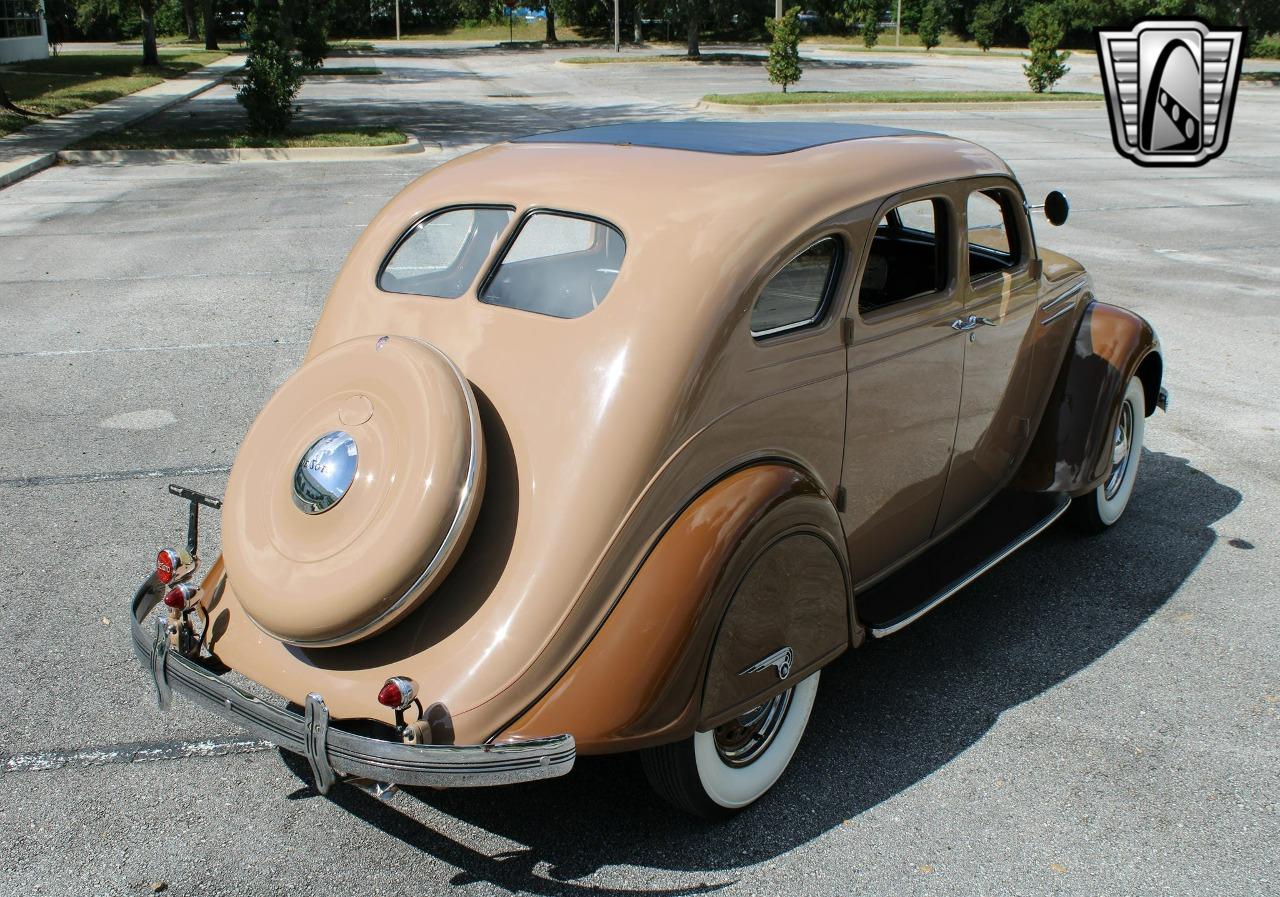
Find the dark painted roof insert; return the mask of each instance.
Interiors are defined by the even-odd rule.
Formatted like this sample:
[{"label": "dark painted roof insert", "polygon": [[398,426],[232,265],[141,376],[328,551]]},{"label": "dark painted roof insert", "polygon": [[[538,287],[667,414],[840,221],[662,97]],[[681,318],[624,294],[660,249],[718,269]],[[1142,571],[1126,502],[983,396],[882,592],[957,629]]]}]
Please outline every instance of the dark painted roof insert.
[{"label": "dark painted roof insert", "polygon": [[930,132],[880,126],[827,122],[731,122],[704,121],[652,122],[653,121],[600,126],[532,135],[514,139],[515,143],[582,143],[624,145],[738,155],[769,155],[787,153],[833,143],[879,137],[904,136],[939,136]]}]

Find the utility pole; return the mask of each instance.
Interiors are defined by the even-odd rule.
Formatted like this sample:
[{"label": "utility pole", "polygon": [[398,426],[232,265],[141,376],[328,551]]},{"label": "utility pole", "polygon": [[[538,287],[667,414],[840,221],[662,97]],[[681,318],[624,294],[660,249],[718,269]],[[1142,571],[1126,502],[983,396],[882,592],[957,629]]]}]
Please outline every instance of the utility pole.
[{"label": "utility pole", "polygon": [[895,46],[900,46],[901,32],[901,18],[902,4],[901,0],[897,0],[896,32],[895,37]]},{"label": "utility pole", "polygon": [[783,0],[776,0],[775,5],[775,19],[781,19],[783,15]]},{"label": "utility pole", "polygon": [[395,5],[395,23],[396,39],[397,41],[401,40],[400,9],[400,0],[396,0]]},{"label": "utility pole", "polygon": [[614,47],[615,53],[620,53],[620,0],[614,0],[613,9],[613,19]]}]

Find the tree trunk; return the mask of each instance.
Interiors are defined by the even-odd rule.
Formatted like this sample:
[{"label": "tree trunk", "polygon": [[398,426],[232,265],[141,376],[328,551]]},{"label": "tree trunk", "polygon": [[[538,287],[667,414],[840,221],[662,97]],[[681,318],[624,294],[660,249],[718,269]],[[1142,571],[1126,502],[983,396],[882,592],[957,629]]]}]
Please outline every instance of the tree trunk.
[{"label": "tree trunk", "polygon": [[217,25],[214,11],[213,0],[201,0],[201,8],[203,23],[205,50],[218,50],[217,31]]},{"label": "tree trunk", "polygon": [[699,40],[701,20],[701,9],[696,7],[690,11],[688,24],[687,43],[687,55],[691,58],[695,58],[700,57],[700,51]]},{"label": "tree trunk", "polygon": [[634,7],[634,40],[635,44],[639,45],[643,44],[643,24],[644,4],[641,0],[637,0]]},{"label": "tree trunk", "polygon": [[548,0],[545,4],[546,18],[546,28],[544,42],[550,44],[558,43],[555,27],[555,12],[552,0]]},{"label": "tree trunk", "polygon": [[191,42],[196,42],[199,38],[199,32],[195,4],[195,0],[182,0],[182,6],[187,32],[186,39]]},{"label": "tree trunk", "polygon": [[0,107],[19,115],[26,117],[39,117],[39,114],[19,107],[12,102],[8,96],[2,84],[0,84]]},{"label": "tree trunk", "polygon": [[154,22],[154,0],[140,0],[139,6],[141,20],[143,28],[143,58],[142,65],[147,66],[159,66],[159,61]]}]

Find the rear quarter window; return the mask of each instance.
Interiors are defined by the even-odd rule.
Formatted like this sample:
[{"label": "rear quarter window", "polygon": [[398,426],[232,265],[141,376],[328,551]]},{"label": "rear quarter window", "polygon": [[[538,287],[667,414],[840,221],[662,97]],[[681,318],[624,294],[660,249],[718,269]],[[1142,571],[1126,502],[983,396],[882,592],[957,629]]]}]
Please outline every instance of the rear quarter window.
[{"label": "rear quarter window", "polygon": [[487,303],[560,318],[576,318],[590,312],[605,300],[619,274],[626,250],[624,238],[617,228],[600,220],[560,212],[534,212],[526,218],[481,292],[480,300]]},{"label": "rear quarter window", "polygon": [[511,208],[469,207],[449,209],[430,214],[415,224],[399,241],[378,275],[378,287],[384,291],[449,299],[459,297],[471,287],[495,244],[512,219],[514,212]]}]

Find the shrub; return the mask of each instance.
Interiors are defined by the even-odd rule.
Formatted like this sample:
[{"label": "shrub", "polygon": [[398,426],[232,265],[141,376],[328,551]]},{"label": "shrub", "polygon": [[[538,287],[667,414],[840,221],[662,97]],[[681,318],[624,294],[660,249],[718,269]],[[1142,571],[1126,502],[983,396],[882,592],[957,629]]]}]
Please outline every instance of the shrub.
[{"label": "shrub", "polygon": [[1041,3],[1030,6],[1026,11],[1022,21],[1028,32],[1030,54],[1023,68],[1032,91],[1042,93],[1049,89],[1070,70],[1065,61],[1070,55],[1066,52],[1059,52],[1057,48],[1063,40],[1065,29],[1060,13],[1053,6]]},{"label": "shrub", "polygon": [[1267,35],[1254,41],[1249,51],[1250,56],[1257,58],[1280,59],[1280,35]]},{"label": "shrub", "polygon": [[989,51],[995,42],[997,32],[1001,23],[1001,14],[999,5],[993,0],[984,0],[975,7],[970,25],[970,29],[975,41],[984,52]]},{"label": "shrub", "polygon": [[253,28],[247,45],[248,57],[244,70],[244,80],[237,92],[237,100],[245,107],[249,121],[249,131],[260,136],[280,136],[287,128],[294,113],[293,101],[302,84],[302,74],[298,61],[292,56],[280,37],[278,21],[271,16],[255,14]]},{"label": "shrub", "polygon": [[330,50],[328,38],[332,4],[331,0],[311,0],[296,4],[294,32],[297,50],[304,68],[310,70],[319,69]]},{"label": "shrub", "polygon": [[800,7],[793,7],[785,11],[782,17],[765,20],[772,40],[766,65],[770,82],[781,85],[784,94],[788,85],[798,82],[802,74],[798,48],[800,33],[797,17],[800,11]]},{"label": "shrub", "polygon": [[917,28],[922,45],[927,51],[939,45],[941,37],[942,25],[945,14],[942,0],[927,0],[922,10]]},{"label": "shrub", "polygon": [[872,48],[876,45],[880,31],[880,17],[882,9],[880,0],[845,0],[845,12],[846,18],[857,24],[860,28],[864,44],[867,48]]}]

